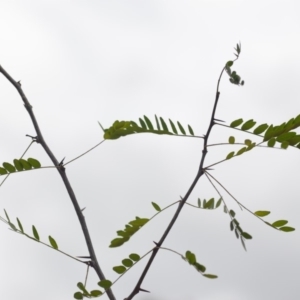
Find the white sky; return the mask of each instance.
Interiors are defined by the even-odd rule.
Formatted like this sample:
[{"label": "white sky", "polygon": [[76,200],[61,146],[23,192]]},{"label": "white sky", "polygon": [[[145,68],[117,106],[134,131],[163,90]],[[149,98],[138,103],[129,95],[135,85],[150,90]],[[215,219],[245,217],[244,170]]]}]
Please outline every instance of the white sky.
[{"label": "white sky", "polygon": [[[299,1],[86,1],[0,1],[0,63],[22,86],[33,108],[45,138],[59,161],[66,156],[67,162],[103,140],[97,121],[108,127],[116,120],[136,120],[145,114],[153,120],[154,114],[186,124],[191,124],[196,134],[201,135],[206,132],[212,108],[218,76],[226,61],[233,59],[233,48],[240,40],[242,44],[241,57],[234,67],[246,82],[244,87],[233,86],[224,75],[221,85],[221,95],[216,117],[229,123],[237,118],[254,119],[259,123],[279,124],[299,114],[300,42]],[[300,261],[299,175],[300,153],[295,148],[284,151],[261,148],[214,167],[213,173],[237,199],[253,211],[268,210],[272,212],[265,220],[271,222],[280,219],[287,219],[296,232],[284,233],[273,230],[248,213],[240,211],[236,203],[223,192],[229,207],[236,211],[241,227],[253,236],[253,240],[247,242],[247,253],[229,229],[229,218],[222,210],[206,211],[186,207],[164,245],[181,253],[190,250],[196,254],[198,261],[206,266],[207,272],[219,275],[217,280],[205,279],[172,252],[160,251],[142,286],[152,293],[136,295],[136,300],[233,300],[300,299],[299,275]],[[158,241],[174,212],[174,207],[159,215],[121,248],[113,249],[107,247],[118,231],[136,216],[151,217],[155,212],[150,203],[154,201],[164,208],[185,194],[196,173],[202,149],[202,140],[151,135],[144,134],[109,141],[67,167],[67,173],[82,208],[86,207],[85,214],[100,264],[106,276],[113,281],[118,276],[111,269],[132,252],[143,254],[153,247],[152,241]],[[46,169],[12,175],[1,188],[1,209],[5,208],[12,219],[19,218],[27,232],[31,233],[32,223],[36,226],[43,241],[47,241],[48,235],[53,236],[61,249],[72,255],[88,255],[78,220],[58,174],[54,169]],[[72,299],[78,281],[84,281],[86,267],[58,253],[12,232],[2,223],[0,229],[2,243],[0,265],[1,299],[61,300]],[[10,162],[21,155],[31,141],[25,134],[35,134],[29,117],[17,93],[4,77],[0,75],[0,133],[1,145],[0,160]],[[148,259],[144,259],[113,287],[117,299],[123,299],[129,295],[136,283]],[[234,134],[240,141],[252,137],[215,126],[209,143],[225,142]],[[189,202],[195,204],[198,197],[207,199],[218,195],[202,177]],[[210,147],[205,166],[218,161],[239,146]],[[52,164],[39,145],[34,145],[26,157],[38,158],[44,167]],[[92,270],[88,282],[88,289],[97,288],[98,279]]]}]

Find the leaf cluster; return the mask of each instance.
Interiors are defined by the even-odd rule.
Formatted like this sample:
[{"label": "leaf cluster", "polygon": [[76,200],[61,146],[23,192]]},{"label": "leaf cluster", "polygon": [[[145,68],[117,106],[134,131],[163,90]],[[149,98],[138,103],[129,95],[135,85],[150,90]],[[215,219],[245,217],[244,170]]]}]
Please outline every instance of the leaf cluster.
[{"label": "leaf cluster", "polygon": [[252,239],[252,236],[248,233],[242,230],[242,229],[240,226],[240,224],[235,217],[236,215],[236,213],[232,210],[228,211],[227,207],[225,205],[224,207],[224,212],[229,214],[231,218],[230,225],[230,230],[235,232],[236,238],[241,240],[241,242],[245,250],[246,250],[245,242],[244,239]]},{"label": "leaf cluster", "polygon": [[[295,228],[288,226],[284,226],[289,222],[286,220],[277,220],[272,223],[268,223],[270,222],[262,221],[264,222],[268,225],[278,230],[285,232],[290,232],[295,230]],[[258,216],[259,218],[264,217],[270,214],[270,211],[263,211],[262,210],[254,212],[254,215]]]},{"label": "leaf cluster", "polygon": [[[294,146],[300,149],[300,135],[293,131],[292,131],[300,126],[300,113],[298,116],[289,120],[288,121],[276,126],[266,124],[266,123],[256,126],[252,133],[256,135],[260,135],[263,134],[263,142],[268,142],[267,145],[272,148],[275,144],[277,142],[281,144],[281,148],[285,149],[289,146]],[[241,126],[241,131],[248,131],[254,127],[257,123],[252,119],[245,122],[241,118],[231,122],[230,127],[235,128]]]},{"label": "leaf cluster", "polygon": [[149,219],[136,217],[136,219],[131,221],[126,225],[124,230],[120,230],[116,232],[119,237],[112,240],[110,246],[111,248],[118,247],[122,245],[129,240],[132,235],[133,235],[142,227],[149,221]]},{"label": "leaf cluster", "polygon": [[[18,218],[16,218],[18,226],[17,224],[17,226],[13,223],[11,221],[6,211],[7,210],[4,210],[6,217],[5,223],[6,222],[10,227],[12,231],[22,234],[27,237],[38,242],[40,242],[40,237],[38,232],[35,226],[33,224],[32,227],[32,232],[33,236],[28,235],[30,234],[25,233],[23,226],[21,222]],[[50,245],[53,249],[58,250],[58,245],[56,241],[53,237],[50,236],[48,237]],[[48,244],[42,243],[46,245]],[[2,220],[4,219],[2,218],[1,218]]]},{"label": "leaf cluster", "polygon": [[132,267],[136,262],[140,260],[140,256],[138,254],[134,253],[133,253],[129,255],[129,258],[126,258],[122,260],[122,265],[120,265],[113,267],[113,269],[116,273],[121,274],[122,274],[128,269]]},{"label": "leaf cluster", "polygon": [[[144,116],[143,118],[139,118],[139,125],[133,121],[120,121],[116,120],[110,128],[104,130],[104,139],[117,139],[123,136],[126,136],[131,134],[142,133],[152,133],[162,135],[162,134],[171,135],[180,135],[179,132],[183,135],[187,135],[186,131],[179,121],[177,123],[178,129],[174,122],[169,119],[170,126],[172,130],[172,133],[169,129],[167,124],[162,117],[158,118],[155,114],[156,130],[148,117]],[[191,136],[195,136],[192,127],[188,124],[188,130]]]},{"label": "leaf cluster", "polygon": [[5,162],[2,164],[3,168],[1,166],[0,169],[0,176],[3,175],[16,172],[17,171],[29,170],[33,168],[34,169],[40,168],[41,166],[40,162],[37,160],[33,158],[28,158],[27,160],[23,159],[14,159],[12,164]]},{"label": "leaf cluster", "polygon": [[206,269],[207,268],[203,265],[197,262],[196,255],[190,251],[186,251],[186,252],[185,256],[182,256],[183,260],[187,261],[190,265],[191,265],[199,272],[205,277],[212,279],[214,279],[218,277],[217,275],[209,274],[205,273]]},{"label": "leaf cluster", "polygon": [[198,207],[204,209],[214,209],[218,208],[221,204],[222,200],[222,198],[219,198],[219,199],[216,203],[215,205],[215,200],[216,199],[212,198],[208,200],[204,199],[201,204],[201,200],[202,199],[198,198]]}]

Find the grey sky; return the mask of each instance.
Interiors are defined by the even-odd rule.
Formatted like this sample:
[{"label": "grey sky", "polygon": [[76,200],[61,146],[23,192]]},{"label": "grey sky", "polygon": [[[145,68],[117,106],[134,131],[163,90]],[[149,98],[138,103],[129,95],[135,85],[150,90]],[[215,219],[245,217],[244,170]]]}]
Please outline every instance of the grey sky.
[{"label": "grey sky", "polygon": [[[278,124],[298,115],[300,111],[299,93],[300,63],[299,1],[59,1],[15,1],[0,2],[0,63],[22,86],[33,107],[45,138],[57,158],[70,160],[103,140],[97,121],[107,128],[117,119],[136,120],[145,114],[153,120],[154,114],[190,125],[199,136],[205,133],[211,113],[218,76],[226,61],[233,59],[233,47],[241,40],[242,46],[241,57],[234,67],[246,82],[244,87],[233,86],[225,73],[221,85],[221,95],[216,117],[229,123],[237,118],[254,119],[259,123]],[[229,229],[229,218],[222,210],[206,211],[186,207],[164,245],[181,253],[190,250],[196,254],[198,261],[207,267],[207,272],[220,276],[215,281],[204,278],[175,254],[165,251],[160,252],[143,285],[152,294],[138,294],[136,300],[263,300],[300,299],[299,270],[300,265],[299,222],[299,175],[300,153],[295,148],[285,151],[260,148],[217,166],[212,174],[241,202],[251,210],[271,210],[271,214],[264,219],[270,222],[285,218],[297,230],[292,233],[283,233],[273,230],[245,211],[241,211],[233,200],[223,192],[226,202],[235,211],[243,229],[253,235],[253,240],[247,242],[247,253]],[[154,219],[121,248],[113,249],[107,248],[117,231],[136,216],[151,217],[155,212],[151,205],[152,200],[164,208],[186,193],[196,173],[202,149],[202,140],[151,135],[144,134],[109,141],[67,167],[67,172],[81,206],[86,208],[85,215],[100,263],[107,277],[113,281],[117,276],[111,269],[131,253],[145,254],[160,237],[174,212],[174,207]],[[1,209],[5,208],[12,219],[19,218],[29,234],[33,223],[37,228],[43,241],[53,235],[61,249],[75,256],[88,254],[78,220],[57,172],[53,168],[12,175],[1,188]],[[62,300],[72,299],[77,283],[85,279],[85,266],[8,230],[3,222],[0,229],[2,239],[0,276],[1,282],[0,299]],[[10,162],[21,155],[30,142],[26,134],[34,135],[32,124],[19,96],[10,84],[0,75],[0,131],[1,145],[0,160]],[[118,282],[114,289],[117,299],[124,299],[132,291],[146,262],[147,257]],[[198,197],[207,199],[218,195],[204,177],[188,200],[195,205]],[[231,134],[241,141],[250,136],[215,126],[209,143],[226,142]],[[224,158],[239,146],[210,147],[205,166]],[[52,164],[38,145],[34,145],[27,156],[39,159],[44,167]],[[88,282],[88,289],[96,289],[98,280],[92,270]]]}]

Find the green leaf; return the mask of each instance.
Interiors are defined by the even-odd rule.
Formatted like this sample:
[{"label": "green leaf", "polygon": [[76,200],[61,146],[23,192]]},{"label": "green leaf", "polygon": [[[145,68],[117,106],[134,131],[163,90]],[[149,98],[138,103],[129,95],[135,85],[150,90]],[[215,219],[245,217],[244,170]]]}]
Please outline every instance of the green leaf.
[{"label": "green leaf", "polygon": [[170,118],[169,121],[172,129],[174,133],[174,134],[178,134],[177,130],[174,124]]},{"label": "green leaf", "polygon": [[269,126],[268,124],[262,124],[260,125],[254,129],[253,133],[258,135],[264,132]]},{"label": "green leaf", "polygon": [[234,136],[230,136],[229,139],[229,144],[234,144],[235,142],[235,137]]},{"label": "green leaf", "polygon": [[234,229],[234,222],[232,221],[230,221],[230,230],[233,231]]},{"label": "green leaf", "polygon": [[132,260],[128,259],[124,259],[123,258],[122,263],[125,267],[131,267],[133,264]]},{"label": "green leaf", "polygon": [[34,167],[32,168],[40,168],[41,166],[40,162],[37,160],[33,158],[28,158],[27,160],[29,164],[30,164]]},{"label": "green leaf", "polygon": [[32,165],[25,160],[23,159],[21,159],[19,160],[25,170],[30,170],[32,167]]},{"label": "green leaf", "polygon": [[229,213],[234,219],[235,216],[235,212],[232,210],[230,210]]},{"label": "green leaf", "polygon": [[240,149],[236,154],[236,156],[243,154],[247,149],[248,148],[244,147]]},{"label": "green leaf", "polygon": [[32,225],[32,230],[34,238],[38,241],[40,240],[39,235],[34,225]]},{"label": "green leaf", "polygon": [[285,225],[289,222],[286,220],[279,220],[274,222],[273,221],[272,226],[276,227],[280,227]]},{"label": "green leaf", "polygon": [[81,292],[78,292],[74,293],[74,298],[78,300],[82,300],[83,298],[83,296]]},{"label": "green leaf", "polygon": [[269,139],[267,144],[269,148],[270,147],[274,147],[275,143],[276,143],[276,139],[273,137]]},{"label": "green leaf", "polygon": [[287,149],[289,145],[289,142],[287,141],[283,141],[281,144],[281,148],[283,149]]},{"label": "green leaf", "polygon": [[147,116],[144,115],[144,119],[149,129],[150,130],[154,130],[154,128],[150,120]]},{"label": "green leaf", "polygon": [[270,211],[258,211],[254,212],[255,215],[261,217],[262,217],[266,216],[270,214]]},{"label": "green leaf", "polygon": [[146,123],[145,123],[143,119],[139,118],[139,120],[140,124],[143,129],[147,129]]},{"label": "green leaf", "polygon": [[195,254],[190,251],[186,251],[186,252],[185,256],[189,263],[189,264],[194,265],[196,262],[196,258]]},{"label": "green leaf", "polygon": [[217,275],[209,274],[203,274],[203,276],[210,279],[215,279],[219,277]]},{"label": "green leaf", "polygon": [[157,130],[160,130],[160,124],[157,116],[155,115],[156,124],[157,128]]},{"label": "green leaf", "polygon": [[126,270],[127,269],[123,266],[116,266],[114,267],[113,268],[113,269],[116,273],[121,274],[125,272]]},{"label": "green leaf", "polygon": [[58,246],[55,240],[55,239],[50,236],[48,237],[49,239],[49,241],[52,247],[56,250],[58,250]]},{"label": "green leaf", "polygon": [[227,160],[231,159],[234,155],[235,152],[233,151],[231,152],[226,156],[226,160]]},{"label": "green leaf", "polygon": [[4,210],[5,214],[8,222],[10,222],[9,216],[8,215],[5,209]]},{"label": "green leaf", "polygon": [[194,136],[194,134],[193,130],[190,125],[188,125],[188,129],[190,134],[193,136]]},{"label": "green leaf", "polygon": [[140,256],[138,254],[134,253],[133,253],[129,255],[129,258],[136,262],[137,261],[141,260],[140,259]]},{"label": "green leaf", "polygon": [[125,243],[128,239],[127,240],[124,238],[117,238],[113,240],[112,240],[110,245],[109,247],[111,248],[118,247],[124,244],[124,241]]},{"label": "green leaf", "polygon": [[107,279],[103,280],[102,280],[99,282],[98,283],[99,286],[105,289],[107,289],[111,287],[112,283],[110,280],[105,280]]},{"label": "green leaf", "polygon": [[16,172],[16,168],[12,165],[9,163],[5,162],[2,164],[5,169],[10,173],[12,173]]},{"label": "green leaf", "polygon": [[273,137],[274,132],[274,128],[273,125],[270,125],[266,132],[265,133],[263,141],[267,141],[268,140],[272,137]]},{"label": "green leaf", "polygon": [[222,198],[220,198],[217,203],[216,206],[217,209],[220,205],[222,201]]},{"label": "green leaf", "polygon": [[1,167],[0,168],[0,175],[4,175],[8,173],[7,172],[6,169],[5,169]]},{"label": "green leaf", "polygon": [[101,296],[103,293],[99,290],[92,290],[90,293],[91,296],[96,297]]},{"label": "green leaf", "polygon": [[160,212],[161,210],[161,209],[158,204],[157,204],[153,202],[152,201],[152,205],[156,211]]},{"label": "green leaf", "polygon": [[206,267],[202,265],[197,262],[194,264],[194,268],[195,267],[197,271],[204,273],[206,271]]},{"label": "green leaf", "polygon": [[17,231],[17,229],[15,225],[13,223],[9,222],[8,224],[11,228],[13,231]]},{"label": "green leaf", "polygon": [[17,220],[18,226],[21,232],[24,233],[23,227],[19,219],[17,217]]},{"label": "green leaf", "polygon": [[82,291],[84,295],[88,295],[89,294],[84,285],[82,282],[78,282],[77,286],[81,291],[82,289]]},{"label": "green leaf", "polygon": [[251,129],[256,123],[257,122],[253,121],[253,119],[247,121],[242,125],[241,129],[245,131]]},{"label": "green leaf", "polygon": [[252,145],[252,141],[248,139],[245,139],[244,143],[246,143],[244,144],[248,146],[248,147]]},{"label": "green leaf", "polygon": [[23,170],[23,166],[22,165],[18,159],[14,159],[14,162],[13,160],[15,168],[19,171],[22,171]]},{"label": "green leaf", "polygon": [[203,208],[212,209],[214,208],[214,198],[212,198],[208,201],[207,202]]},{"label": "green leaf", "polygon": [[163,130],[168,131],[169,131],[167,126],[163,118],[161,116],[160,119]]},{"label": "green leaf", "polygon": [[295,228],[286,226],[282,227],[280,227],[279,230],[286,232],[290,232],[295,230]]},{"label": "green leaf", "polygon": [[201,208],[201,201],[199,197],[198,200],[198,207]]},{"label": "green leaf", "polygon": [[230,124],[230,127],[234,128],[238,126],[243,123],[243,119],[241,118],[239,119],[238,119],[234,121]]},{"label": "green leaf", "polygon": [[241,235],[246,239],[252,239],[252,236],[246,232],[242,232]]},{"label": "green leaf", "polygon": [[234,62],[233,61],[229,61],[226,63],[226,67],[230,67],[228,68],[232,67],[232,66]]},{"label": "green leaf", "polygon": [[184,129],[180,123],[181,122],[177,121],[178,126],[180,130],[183,135],[186,135],[186,133]]}]

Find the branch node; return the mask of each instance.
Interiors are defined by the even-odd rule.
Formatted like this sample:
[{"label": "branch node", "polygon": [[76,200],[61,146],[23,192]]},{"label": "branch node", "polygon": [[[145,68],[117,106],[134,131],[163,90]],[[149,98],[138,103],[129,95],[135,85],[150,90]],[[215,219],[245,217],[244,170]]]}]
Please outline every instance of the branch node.
[{"label": "branch node", "polygon": [[36,137],[26,134],[26,136],[32,138],[33,141],[39,143],[40,143],[40,141],[38,137],[39,136],[34,136]]}]

